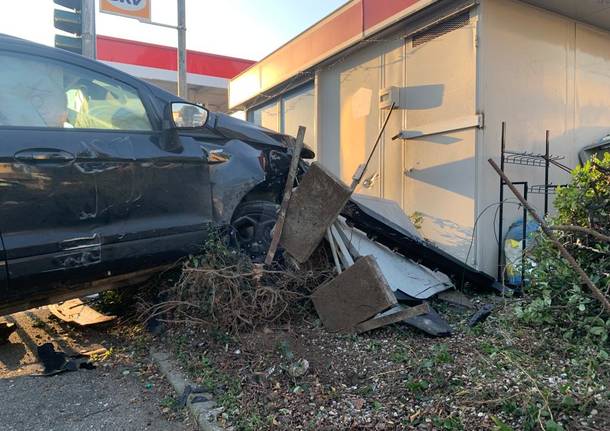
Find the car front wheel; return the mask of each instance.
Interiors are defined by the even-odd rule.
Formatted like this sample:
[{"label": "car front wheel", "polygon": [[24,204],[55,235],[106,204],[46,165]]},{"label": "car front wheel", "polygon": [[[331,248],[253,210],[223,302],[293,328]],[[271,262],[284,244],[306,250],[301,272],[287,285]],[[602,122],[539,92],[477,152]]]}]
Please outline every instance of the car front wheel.
[{"label": "car front wheel", "polygon": [[269,201],[254,200],[241,203],[235,211],[231,223],[234,228],[239,247],[246,253],[256,262],[262,262],[264,259],[271,242],[271,235],[278,216],[279,205]]}]

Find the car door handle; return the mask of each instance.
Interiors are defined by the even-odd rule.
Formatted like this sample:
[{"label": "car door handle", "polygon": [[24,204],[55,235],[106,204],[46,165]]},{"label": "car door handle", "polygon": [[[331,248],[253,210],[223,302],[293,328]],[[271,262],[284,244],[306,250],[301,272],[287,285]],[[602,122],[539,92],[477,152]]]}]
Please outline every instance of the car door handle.
[{"label": "car door handle", "polygon": [[25,149],[14,154],[14,159],[20,162],[29,163],[45,162],[56,163],[68,163],[75,160],[75,156],[71,153],[66,151],[55,149]]}]

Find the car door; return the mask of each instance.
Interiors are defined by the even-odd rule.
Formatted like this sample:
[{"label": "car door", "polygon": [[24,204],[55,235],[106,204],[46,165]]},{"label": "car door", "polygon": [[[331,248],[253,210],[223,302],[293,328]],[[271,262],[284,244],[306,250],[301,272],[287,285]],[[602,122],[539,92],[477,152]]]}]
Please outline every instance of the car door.
[{"label": "car door", "polygon": [[[69,290],[79,283],[120,273],[133,272],[166,262],[180,254],[201,235],[210,206],[204,198],[210,194],[203,156],[193,147],[169,146],[173,151],[165,151],[162,144],[167,141],[142,94],[145,89],[138,81],[105,66],[71,55],[44,51],[31,54],[20,52],[0,51],[0,167],[0,230],[3,234],[10,286],[4,296],[12,299],[47,294],[49,290]],[[185,187],[184,180],[199,181],[195,190]],[[181,182],[185,165],[191,167]],[[169,204],[176,201],[185,201],[179,206]]]}]

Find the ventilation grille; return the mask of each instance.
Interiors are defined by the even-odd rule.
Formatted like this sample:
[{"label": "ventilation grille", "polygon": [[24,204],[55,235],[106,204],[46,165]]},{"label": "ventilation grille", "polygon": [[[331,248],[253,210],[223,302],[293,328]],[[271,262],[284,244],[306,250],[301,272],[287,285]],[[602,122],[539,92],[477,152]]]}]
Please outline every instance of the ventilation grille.
[{"label": "ventilation grille", "polygon": [[469,11],[467,11],[450,19],[438,24],[427,30],[412,37],[412,46],[416,47],[437,38],[450,32],[468,25],[470,16]]}]

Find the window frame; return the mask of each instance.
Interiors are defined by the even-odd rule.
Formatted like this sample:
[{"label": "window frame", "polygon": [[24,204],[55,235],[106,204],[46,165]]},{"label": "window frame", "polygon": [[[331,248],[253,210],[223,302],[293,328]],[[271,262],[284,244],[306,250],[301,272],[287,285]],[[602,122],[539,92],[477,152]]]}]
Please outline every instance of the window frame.
[{"label": "window frame", "polygon": [[[63,67],[65,65],[78,69],[83,69],[88,72],[122,84],[134,90],[143,106],[145,111],[146,117],[151,126],[151,130],[104,129],[106,128],[78,128],[56,127],[25,126],[13,125],[0,125],[0,130],[64,131],[69,133],[96,132],[123,134],[127,133],[132,134],[143,134],[160,133],[159,122],[157,116],[152,108],[150,98],[148,92],[143,91],[143,83],[139,82],[137,78],[126,75],[117,70],[117,74],[113,75],[89,66],[93,66],[96,64],[88,65],[79,64],[72,61],[67,61],[62,58],[55,58],[48,55],[26,51],[17,51],[4,47],[0,47],[0,54],[6,53],[10,56],[20,57],[26,59],[30,58],[34,61],[48,62],[55,63]],[[93,60],[83,59],[88,62]]]},{"label": "window frame", "polygon": [[[281,95],[279,103],[280,105],[280,123],[281,129],[280,133],[286,134],[285,127],[285,107],[286,101],[303,94],[311,90],[315,98],[315,88],[314,83],[315,82],[311,81],[307,83],[291,90]],[[316,108],[314,104],[312,115],[315,124],[315,118]]]},{"label": "window frame", "polygon": [[[258,105],[254,105],[248,109],[246,117],[247,121],[262,127],[265,127],[254,122],[254,112],[262,109],[273,104],[277,104],[278,118],[278,133],[286,134],[285,133],[284,105],[286,100],[292,97],[310,90],[315,91],[315,84],[313,80],[310,80],[277,96]],[[315,116],[315,105],[313,115]]]}]

